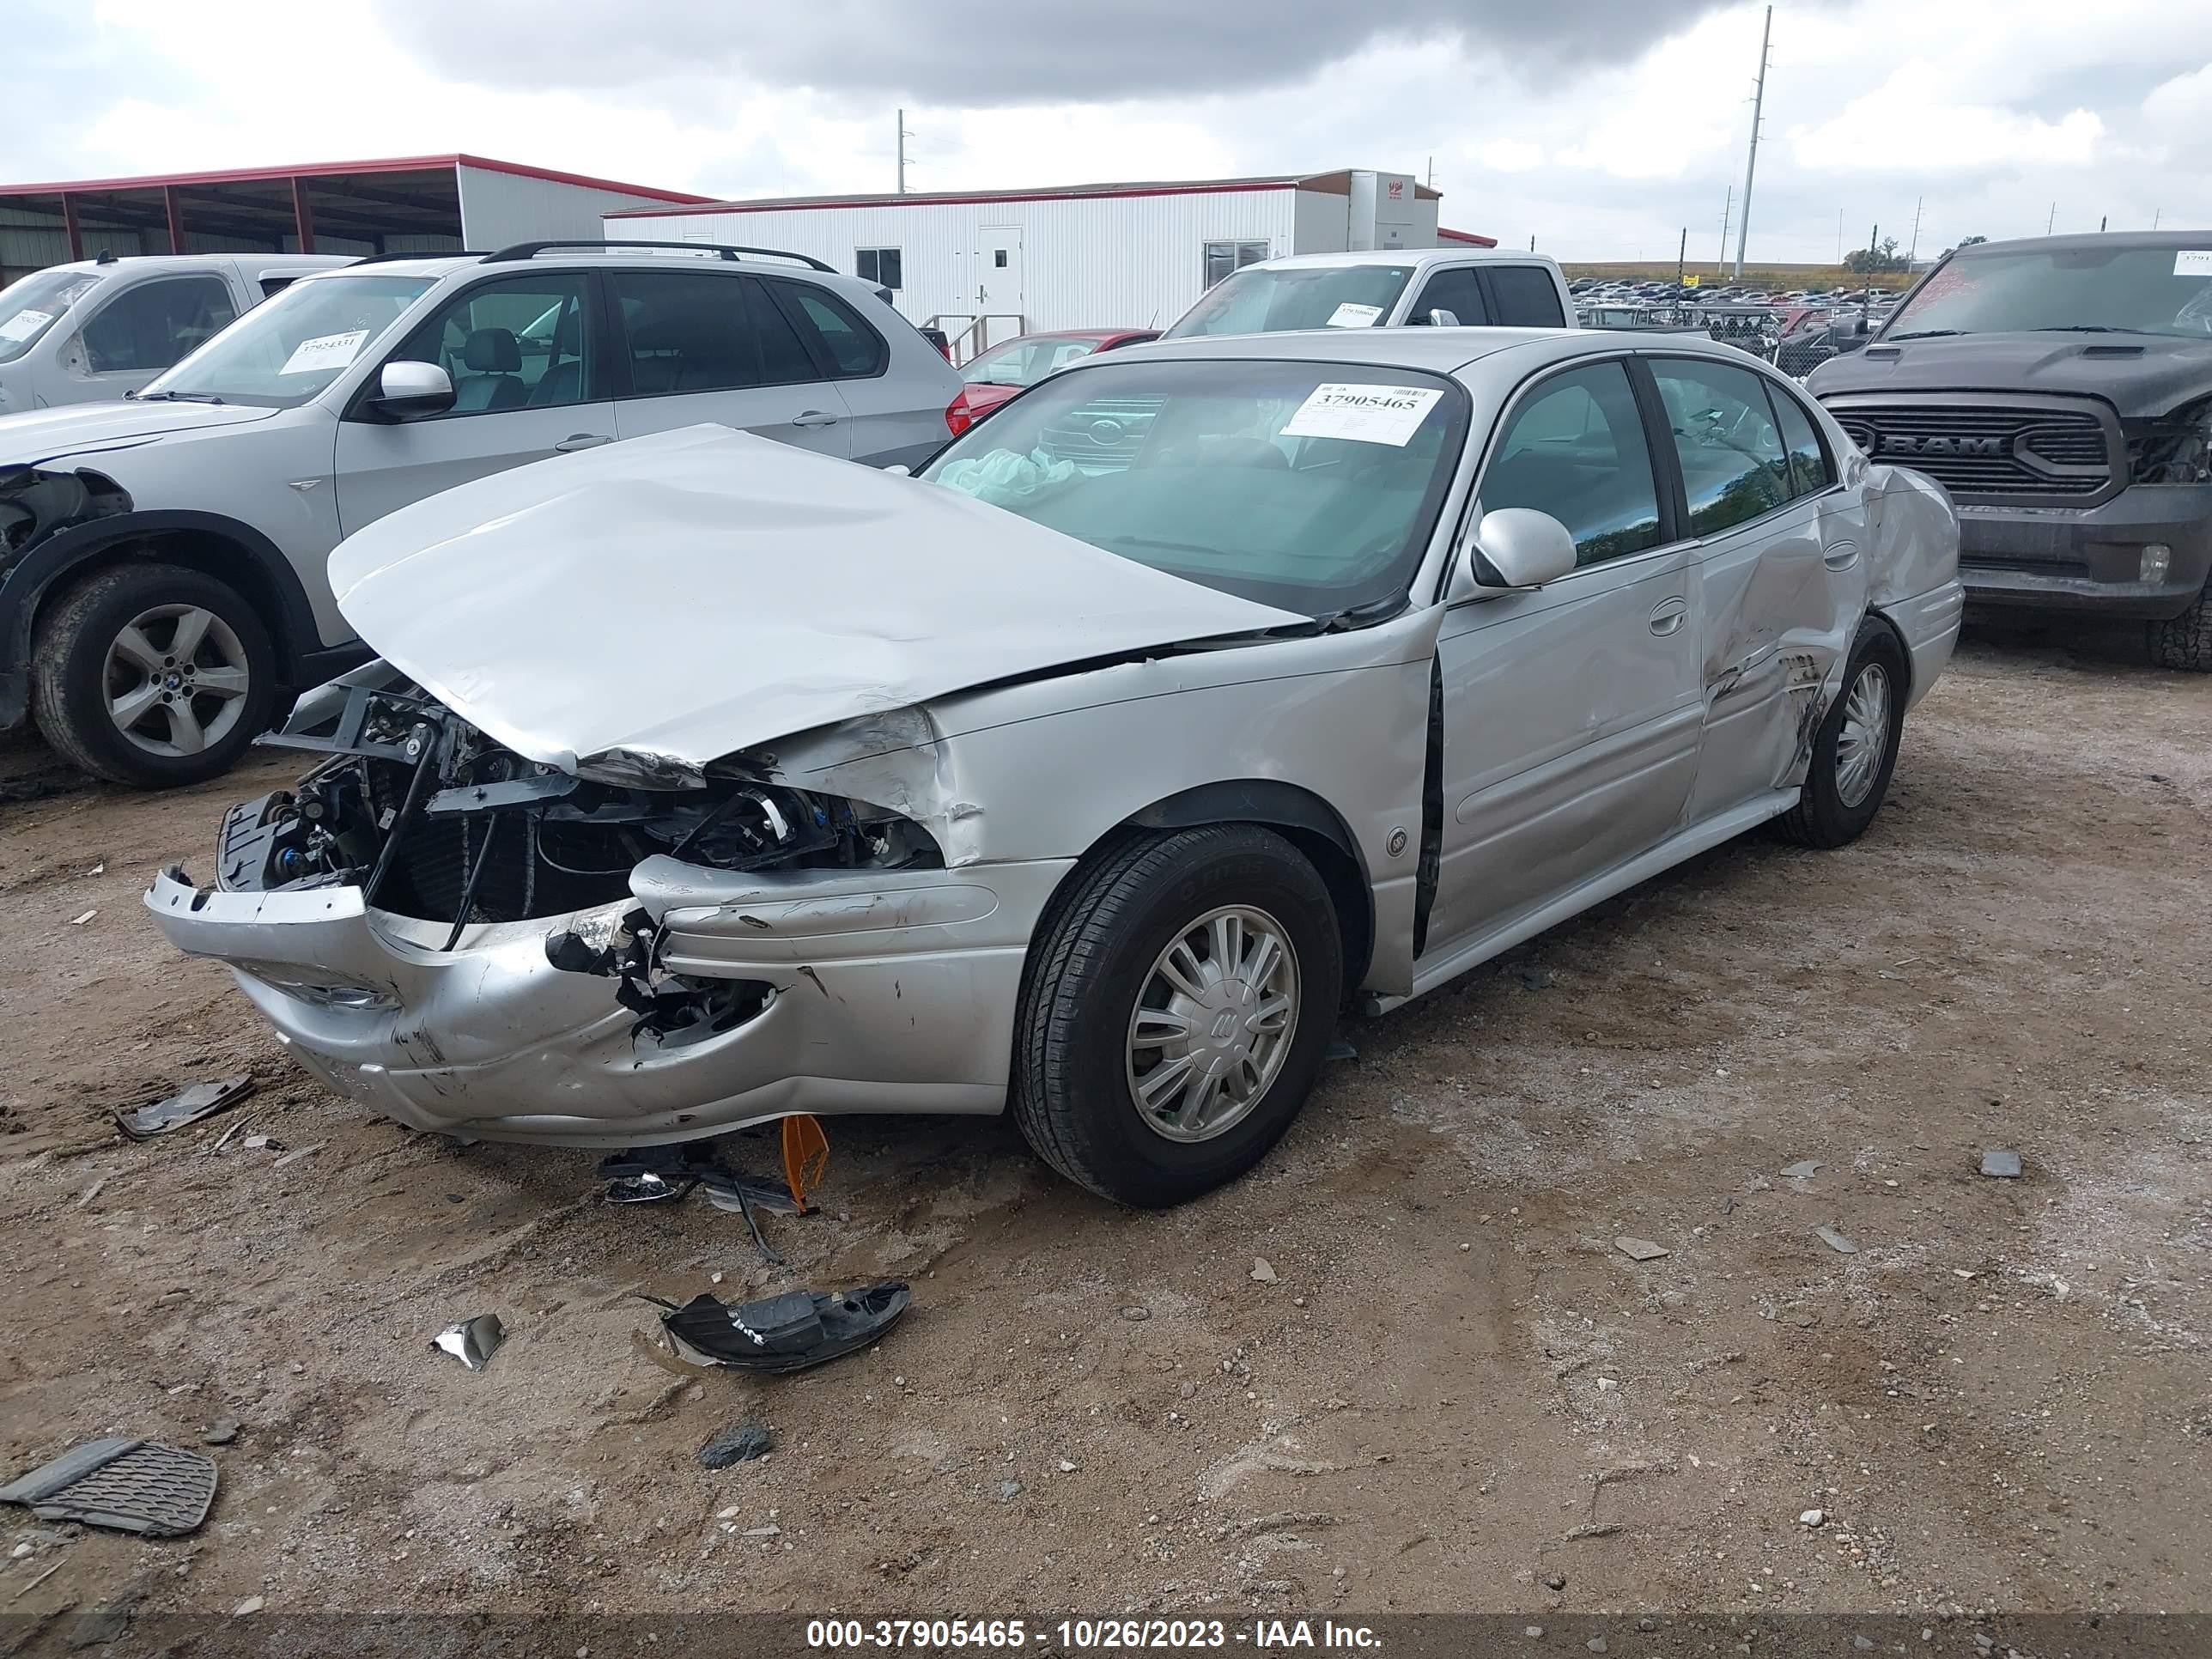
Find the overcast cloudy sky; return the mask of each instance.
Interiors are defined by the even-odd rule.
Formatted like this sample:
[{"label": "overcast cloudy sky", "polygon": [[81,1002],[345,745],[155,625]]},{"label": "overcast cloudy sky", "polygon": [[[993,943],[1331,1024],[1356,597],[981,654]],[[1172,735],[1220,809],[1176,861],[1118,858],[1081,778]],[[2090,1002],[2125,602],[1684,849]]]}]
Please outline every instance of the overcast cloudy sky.
[{"label": "overcast cloudy sky", "polygon": [[[793,6],[685,0],[228,0],[220,14],[169,0],[9,0],[9,95],[0,106],[0,181],[25,181],[461,151],[724,197],[890,188],[896,106],[907,106],[912,189],[937,190],[1370,167],[1435,173],[1446,223],[1581,258],[1669,258],[1685,225],[1693,260],[1717,253],[1726,191],[1741,185],[1762,6],[1688,0],[1103,0],[1072,9],[1030,0],[811,0]],[[2003,238],[2058,229],[2212,224],[2212,0],[1778,0],[1749,253],[1753,259],[1821,260],[1883,228],[1928,252],[1972,234]]]}]

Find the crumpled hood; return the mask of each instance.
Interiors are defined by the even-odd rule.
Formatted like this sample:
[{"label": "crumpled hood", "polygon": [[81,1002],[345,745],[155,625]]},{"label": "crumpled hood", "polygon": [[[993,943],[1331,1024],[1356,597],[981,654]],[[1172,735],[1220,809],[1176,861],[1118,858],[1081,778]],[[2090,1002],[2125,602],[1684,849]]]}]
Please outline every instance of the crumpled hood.
[{"label": "crumpled hood", "polygon": [[2000,333],[1890,343],[1875,341],[1860,351],[1824,362],[1808,377],[1807,386],[1816,397],[1924,392],[2021,392],[2098,397],[2111,404],[2122,417],[2155,416],[2212,392],[2212,337],[2198,340],[2148,336],[2031,332]]},{"label": "crumpled hood", "polygon": [[694,768],[734,751],[825,724],[1089,658],[1308,620],[1136,564],[948,489],[714,426],[697,426],[534,464],[464,485],[389,515],[339,544],[328,568],[341,611],[365,641],[460,716],[526,757],[571,771],[612,751]]},{"label": "crumpled hood", "polygon": [[276,411],[267,408],[187,402],[118,400],[25,411],[0,417],[0,465],[39,463],[91,452],[136,446],[178,432],[210,427],[242,424],[265,419]]}]

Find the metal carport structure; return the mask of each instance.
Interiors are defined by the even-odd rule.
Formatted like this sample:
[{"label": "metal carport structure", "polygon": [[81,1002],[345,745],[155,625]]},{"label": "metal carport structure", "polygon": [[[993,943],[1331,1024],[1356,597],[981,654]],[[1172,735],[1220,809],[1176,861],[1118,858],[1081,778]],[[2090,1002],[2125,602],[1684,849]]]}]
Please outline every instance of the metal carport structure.
[{"label": "metal carport structure", "polygon": [[46,183],[0,185],[0,283],[43,266],[98,255],[238,252],[433,252],[556,236],[599,236],[602,214],[632,208],[700,203],[698,196],[460,154]]}]

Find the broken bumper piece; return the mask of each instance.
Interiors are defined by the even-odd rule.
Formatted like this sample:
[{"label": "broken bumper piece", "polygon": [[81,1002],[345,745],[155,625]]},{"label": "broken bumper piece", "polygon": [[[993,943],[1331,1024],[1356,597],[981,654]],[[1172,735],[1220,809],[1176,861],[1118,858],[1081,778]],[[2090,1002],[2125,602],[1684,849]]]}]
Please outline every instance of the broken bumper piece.
[{"label": "broken bumper piece", "polygon": [[[144,901],[166,937],[185,953],[222,960],[295,1058],[343,1096],[421,1130],[603,1148],[688,1139],[793,1113],[915,1112],[992,1113],[1003,1109],[1021,963],[1039,913],[1069,864],[1059,860],[891,872],[785,871],[732,873],[654,857],[631,873],[632,898],[556,917],[468,925],[448,951],[449,926],[366,907],[357,884],[258,892],[197,889],[180,868],[157,876]],[[547,951],[562,935],[613,941],[641,911],[653,933],[659,993],[697,994],[701,1017],[688,1024],[623,1006],[620,978],[555,966]]]},{"label": "broken bumper piece", "polygon": [[910,1289],[903,1281],[887,1281],[831,1295],[800,1291],[731,1306],[704,1292],[663,1316],[663,1324],[679,1355],[696,1362],[775,1373],[807,1370],[864,1347],[881,1337],[910,1306]]}]

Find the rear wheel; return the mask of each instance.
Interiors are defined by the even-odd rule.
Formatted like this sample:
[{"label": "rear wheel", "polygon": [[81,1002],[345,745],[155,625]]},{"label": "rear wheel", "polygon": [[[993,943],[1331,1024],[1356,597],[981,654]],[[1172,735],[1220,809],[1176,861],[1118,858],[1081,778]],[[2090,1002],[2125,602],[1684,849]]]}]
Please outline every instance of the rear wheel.
[{"label": "rear wheel", "polygon": [[267,630],[249,604],[231,586],[203,573],[176,566],[131,562],[101,570],[62,597],[41,620],[33,657],[33,708],[41,735],[59,755],[95,775],[140,787],[168,787],[200,781],[226,772],[268,723],[275,694],[276,654]]},{"label": "rear wheel", "polygon": [[1871,618],[1862,624],[1844,677],[1843,688],[1815,734],[1808,772],[1797,805],[1776,822],[1780,834],[1801,845],[1833,849],[1856,840],[1869,824],[1882,804],[1894,769],[1909,672],[1903,651],[1893,632]]},{"label": "rear wheel", "polygon": [[2191,605],[2177,617],[2149,623],[2147,631],[2148,653],[2153,664],[2165,668],[2200,672],[2212,672],[2212,582]]},{"label": "rear wheel", "polygon": [[1224,825],[1132,839],[1077,873],[1041,929],[1025,972],[1017,1033],[1012,1109],[1027,1140],[1045,1161],[1092,1192],[1133,1206],[1162,1207],[1182,1202],[1244,1174],[1280,1139],[1310,1091],[1333,1030],[1341,986],[1341,945],[1333,905],[1317,872],[1282,836],[1252,825]]}]

